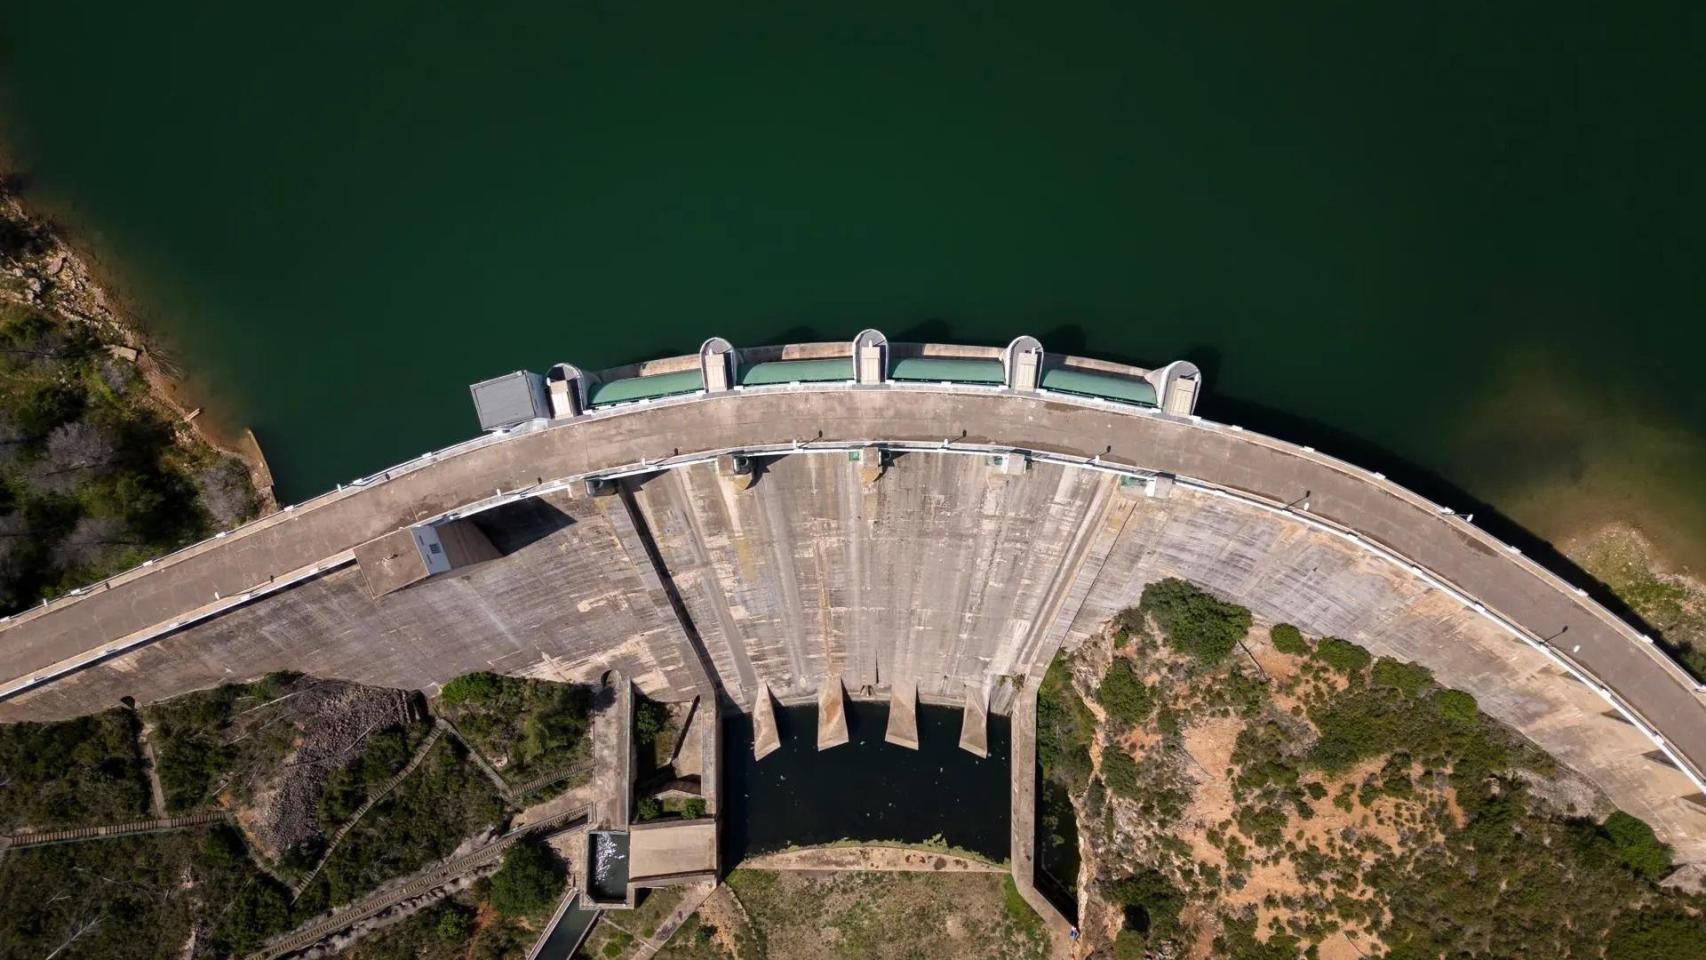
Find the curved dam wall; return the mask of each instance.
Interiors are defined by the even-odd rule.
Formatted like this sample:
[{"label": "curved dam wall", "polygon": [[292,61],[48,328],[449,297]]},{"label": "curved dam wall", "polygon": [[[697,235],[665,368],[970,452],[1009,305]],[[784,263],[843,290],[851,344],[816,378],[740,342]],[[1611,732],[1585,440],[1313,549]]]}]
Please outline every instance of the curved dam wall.
[{"label": "curved dam wall", "polygon": [[[1007,711],[1062,645],[1077,644],[1157,577],[1182,576],[1252,608],[1260,617],[1355,640],[1378,652],[1420,661],[1653,824],[1685,861],[1706,862],[1706,808],[1695,772],[1706,753],[1706,708],[1695,685],[1591,601],[1491,538],[1382,478],[1302,448],[1190,417],[1002,386],[783,384],[758,389],[685,395],[526,424],[431,456],[269,518],[0,625],[0,720],[52,719],[284,669],[427,690],[468,669],[581,679],[617,666],[651,695],[678,699],[714,691],[747,710],[763,684],[782,700],[804,702],[828,681],[871,696],[914,683],[923,699]],[[441,573],[408,573],[412,535],[430,527],[469,562]],[[1550,650],[1540,640],[1570,628]]]}]

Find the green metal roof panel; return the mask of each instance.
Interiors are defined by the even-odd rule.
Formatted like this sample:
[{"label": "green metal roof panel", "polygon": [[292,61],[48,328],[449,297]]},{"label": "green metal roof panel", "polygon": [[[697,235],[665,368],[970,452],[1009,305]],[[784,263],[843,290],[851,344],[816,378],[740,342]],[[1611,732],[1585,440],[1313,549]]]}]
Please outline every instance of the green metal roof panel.
[{"label": "green metal roof panel", "polygon": [[697,369],[679,372],[622,379],[594,385],[589,392],[589,404],[593,406],[691,393],[703,388],[701,372]]},{"label": "green metal roof panel", "polygon": [[1003,365],[999,360],[985,359],[939,357],[907,357],[895,361],[890,372],[890,379],[939,382],[943,381],[992,384],[1005,384],[1005,374]]},{"label": "green metal roof panel", "polygon": [[1054,367],[1043,371],[1040,386],[1044,389],[1089,396],[1152,407],[1156,406],[1156,391],[1149,381],[1062,367]]},{"label": "green metal roof panel", "polygon": [[740,368],[738,379],[739,385],[748,386],[798,382],[849,381],[854,379],[853,360],[849,357],[818,359],[774,361],[757,363]]}]

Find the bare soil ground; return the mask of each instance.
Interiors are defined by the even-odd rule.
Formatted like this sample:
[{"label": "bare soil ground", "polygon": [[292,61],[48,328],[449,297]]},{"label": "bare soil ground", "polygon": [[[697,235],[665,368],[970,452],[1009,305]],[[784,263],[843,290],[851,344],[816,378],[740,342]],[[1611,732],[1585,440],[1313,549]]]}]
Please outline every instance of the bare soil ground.
[{"label": "bare soil ground", "polygon": [[756,960],[760,958],[894,958],[930,957],[934,960],[988,960],[992,958],[1040,960],[1049,954],[1041,923],[1020,900],[1014,913],[1004,875],[948,872],[855,872],[763,871],[744,869],[736,871],[657,955],[672,960]]},{"label": "bare soil ground", "polygon": [[786,851],[751,858],[743,862],[743,868],[778,871],[789,870],[821,871],[826,870],[860,871],[1006,873],[1006,868],[999,864],[959,855],[895,846],[864,845],[823,847]]}]

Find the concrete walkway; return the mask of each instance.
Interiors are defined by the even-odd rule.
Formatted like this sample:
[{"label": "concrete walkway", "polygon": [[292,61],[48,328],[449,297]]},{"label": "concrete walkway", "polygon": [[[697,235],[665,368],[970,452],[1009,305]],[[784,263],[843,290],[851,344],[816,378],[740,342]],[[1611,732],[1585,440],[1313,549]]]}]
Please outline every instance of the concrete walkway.
[{"label": "concrete walkway", "polygon": [[1569,634],[1552,653],[1577,665],[1663,737],[1657,751],[1691,766],[1695,779],[1706,765],[1706,704],[1695,684],[1649,643],[1575,589],[1473,526],[1377,475],[1310,450],[1230,427],[1061,397],[920,387],[865,389],[831,387],[722,394],[624,408],[476,444],[415,464],[383,483],[330,495],[119,577],[99,588],[12,619],[0,629],[0,697],[0,719],[50,719],[82,713],[107,701],[105,691],[56,695],[52,679],[77,670],[112,670],[89,664],[153,640],[191,617],[208,615],[276,584],[353,557],[353,547],[404,526],[556,478],[570,478],[733,449],[786,451],[801,441],[861,445],[874,441],[940,446],[945,436],[961,442],[1094,461],[1093,465],[1158,471],[1281,511],[1307,497],[1310,511],[1292,514],[1392,557],[1420,579],[1459,590],[1487,617],[1514,625],[1529,641]]},{"label": "concrete walkway", "polygon": [[213,823],[228,822],[232,815],[226,811],[214,811],[167,818],[111,824],[22,832],[8,836],[0,836],[0,850],[21,848],[80,841],[114,838],[197,827]]}]

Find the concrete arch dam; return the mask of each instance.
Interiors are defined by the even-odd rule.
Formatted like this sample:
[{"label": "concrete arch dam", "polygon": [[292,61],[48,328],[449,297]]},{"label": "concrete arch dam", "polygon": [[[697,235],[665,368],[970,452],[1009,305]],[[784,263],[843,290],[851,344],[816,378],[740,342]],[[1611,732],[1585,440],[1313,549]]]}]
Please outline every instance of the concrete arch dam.
[{"label": "concrete arch dam", "polygon": [[[1163,378],[1152,406],[1051,389],[1007,354],[1007,382],[897,381],[883,376],[904,345],[884,345],[879,364],[828,382],[719,383],[714,371],[693,390],[599,406],[571,367],[532,417],[273,515],[0,624],[0,721],[56,719],[284,669],[426,690],[470,669],[578,680],[617,666],[650,695],[673,700],[711,692],[748,711],[765,687],[784,702],[807,702],[838,680],[855,697],[915,688],[921,700],[1005,712],[1029,692],[1056,651],[1080,642],[1157,578],[1182,576],[1275,620],[1422,663],[1654,825],[1685,862],[1706,862],[1706,702],[1699,687],[1643,638],[1571,586],[1457,517],[1376,475],[1307,449],[1189,415],[1197,377],[1183,403]],[[625,380],[690,370],[706,353],[604,379],[605,396]],[[819,359],[846,344],[775,349]],[[1154,372],[1097,364],[1102,373],[1154,380]]]}]

